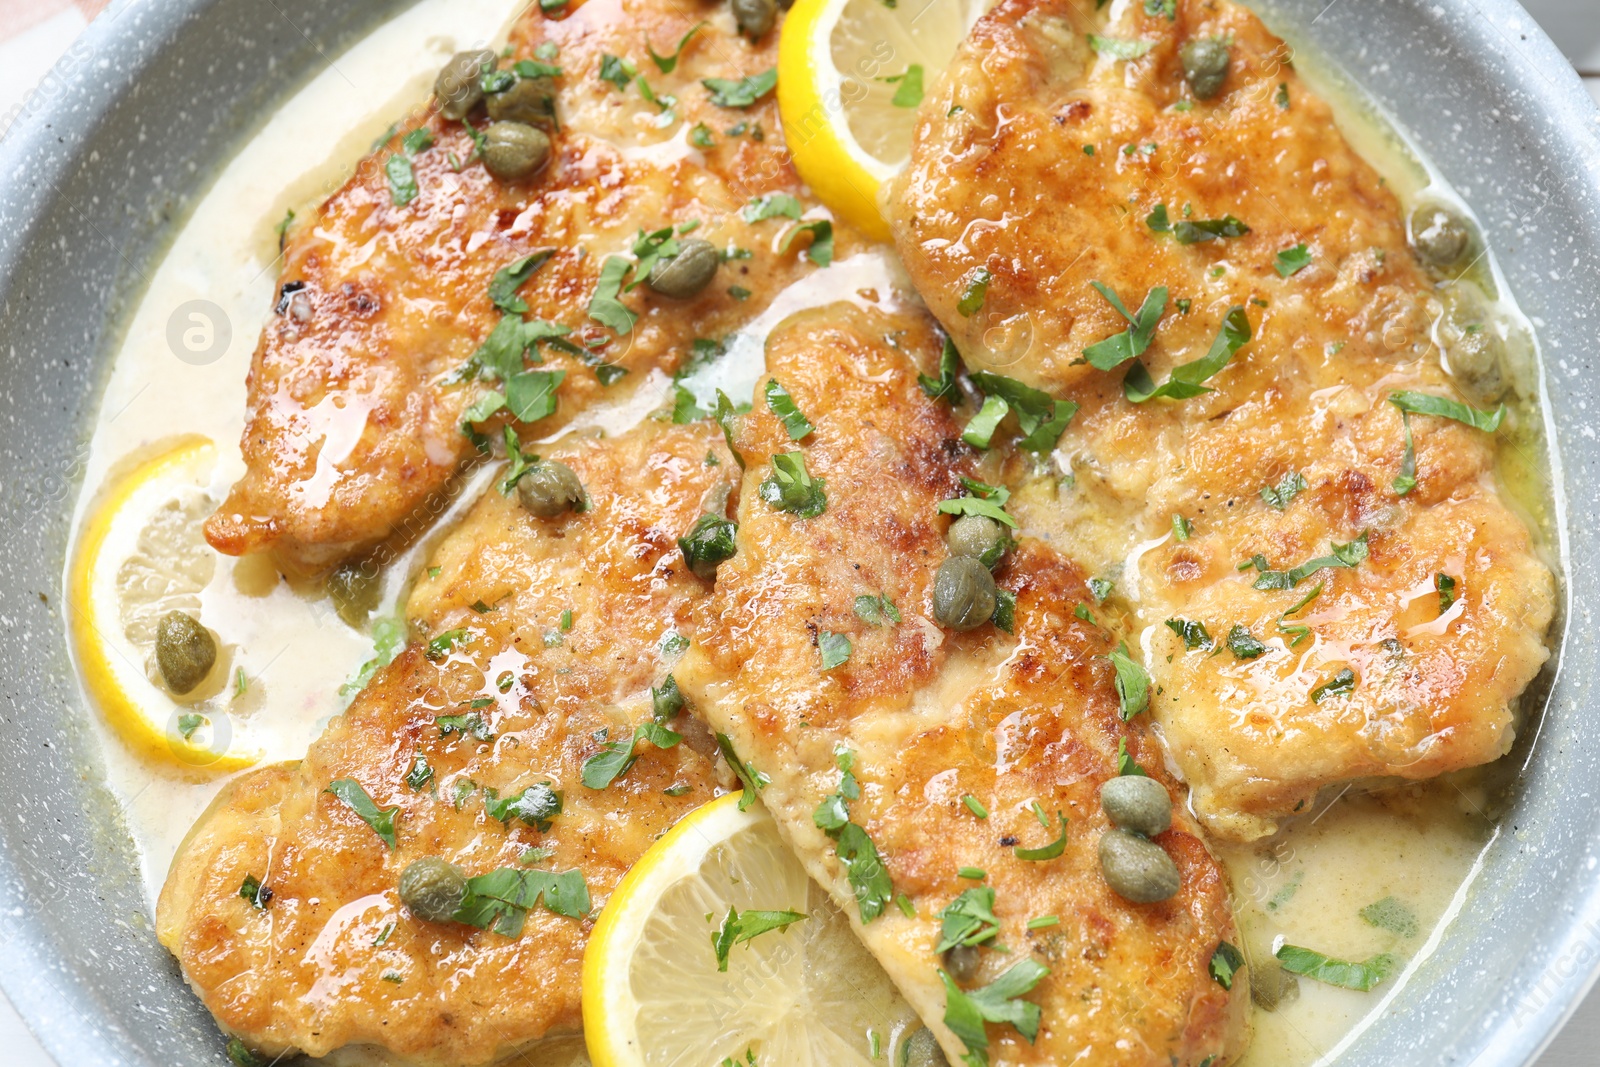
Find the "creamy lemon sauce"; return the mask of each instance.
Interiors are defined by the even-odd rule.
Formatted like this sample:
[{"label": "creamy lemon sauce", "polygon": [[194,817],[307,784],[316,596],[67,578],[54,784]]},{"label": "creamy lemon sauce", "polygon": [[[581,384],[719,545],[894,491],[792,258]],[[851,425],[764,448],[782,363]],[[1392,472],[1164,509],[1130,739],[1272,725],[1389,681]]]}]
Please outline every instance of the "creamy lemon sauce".
[{"label": "creamy lemon sauce", "polygon": [[[78,518],[80,528],[102,492],[139,459],[158,453],[181,434],[202,434],[218,445],[208,491],[215,501],[243,469],[236,445],[243,427],[245,374],[277,282],[275,226],[291,208],[302,216],[341,184],[372,141],[424,96],[438,66],[454,51],[499,39],[510,10],[501,0],[424,0],[347,51],[275,113],[220,174],[160,262],[147,269],[147,291],[129,320],[93,436]],[[1267,843],[1218,851],[1231,873],[1246,954],[1261,968],[1284,941],[1353,961],[1388,952],[1402,962],[1395,977],[1368,994],[1305,981],[1279,986],[1276,1008],[1256,1011],[1254,1043],[1241,1061],[1247,1067],[1291,1067],[1327,1060],[1396,994],[1458,907],[1491,834],[1491,773],[1334,798]],[[244,694],[229,685],[204,704],[213,729],[230,732],[232,750],[252,752],[260,762],[298,758],[344,701],[339,690],[372,654],[372,637],[343,623],[319,588],[294,588],[260,561],[220,557],[200,600],[200,618],[222,639],[229,680],[243,672]],[[96,715],[109,785],[120,798],[152,904],[182,838],[224,779],[178,761],[158,765],[138,760]],[[896,258],[886,250],[858,256],[807,276],[730,343],[728,356],[686,382],[704,402],[718,387],[735,396],[749,396],[760,373],[765,332],[796,311],[842,299],[867,305],[900,299],[908,287]],[[1408,205],[1425,195],[1460,203],[1350,87],[1300,59],[1300,70],[1337,106],[1345,134],[1384,173]],[[1512,304],[1492,260],[1485,258],[1468,277],[1505,343],[1514,386],[1525,399],[1538,395],[1533,332]],[[1552,527],[1542,440],[1535,429],[1504,453],[1502,479],[1538,539]],[[470,479],[432,536],[419,540],[386,572],[378,617],[393,614],[442,529],[484,488],[483,477]],[[614,406],[584,415],[572,428],[623,429],[661,406],[671,381],[655,373]],[[223,321],[230,336],[218,357],[198,365],[179,358],[168,338],[189,328],[219,332]],[[198,299],[213,304],[198,320],[175,311]],[[582,1059],[569,1039],[567,1048],[550,1062]],[[1544,425],[1538,414],[1516,421],[1526,428]]]}]

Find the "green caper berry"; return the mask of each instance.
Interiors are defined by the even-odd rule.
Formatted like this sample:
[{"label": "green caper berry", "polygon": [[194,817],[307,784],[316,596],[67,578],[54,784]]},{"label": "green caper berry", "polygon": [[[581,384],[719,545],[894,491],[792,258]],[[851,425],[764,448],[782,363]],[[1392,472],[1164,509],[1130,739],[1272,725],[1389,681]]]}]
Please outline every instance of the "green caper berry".
[{"label": "green caper berry", "polygon": [[975,558],[989,568],[993,568],[1004,554],[1009,544],[1009,537],[1004,526],[997,521],[986,516],[966,515],[957,519],[947,531],[946,542],[953,555]]},{"label": "green caper berry", "polygon": [[747,36],[752,40],[758,40],[772,29],[776,19],[777,5],[775,0],[731,0],[731,8],[740,32]]},{"label": "green caper berry", "polygon": [[1103,874],[1111,889],[1123,898],[1135,903],[1153,903],[1167,899],[1177,893],[1181,885],[1181,877],[1175,864],[1163,848],[1143,837],[1120,829],[1105,831],[1100,839],[1098,853]]},{"label": "green caper berry", "polygon": [[968,985],[977,977],[981,964],[980,950],[976,946],[956,945],[947,950],[944,954],[945,969],[959,985]]},{"label": "green caper berry", "polygon": [[900,1060],[900,1067],[949,1067],[949,1063],[931,1030],[923,1026],[910,1035],[904,1046]]},{"label": "green caper berry", "polygon": [[933,589],[933,613],[940,625],[959,631],[972,630],[988,621],[993,614],[997,603],[997,591],[994,581],[987,568],[976,559],[965,556],[955,556],[946,560],[937,572]]},{"label": "green caper berry", "polygon": [[429,922],[443,922],[451,919],[464,900],[467,890],[467,879],[461,868],[438,857],[424,857],[409,864],[399,877],[398,888],[401,902],[416,917]]},{"label": "green caper berry", "polygon": [[1230,59],[1229,48],[1225,40],[1213,37],[1191,40],[1180,48],[1180,58],[1186,79],[1194,95],[1200,99],[1209,99],[1220,91],[1228,73]]},{"label": "green caper berry", "polygon": [[1298,978],[1282,969],[1275,959],[1269,958],[1253,960],[1248,971],[1252,1001],[1263,1010],[1274,1011],[1284,1002],[1294,999],[1299,993]]},{"label": "green caper berry", "polygon": [[1102,808],[1113,823],[1122,829],[1149,837],[1165,832],[1171,826],[1172,804],[1166,788],[1152,778],[1138,775],[1127,775],[1110,779],[1102,786],[1100,797]]},{"label": "green caper berry", "polygon": [[440,113],[444,118],[454,121],[462,121],[484,96],[479,82],[484,69],[493,69],[498,61],[495,53],[489,50],[474,50],[455,54],[439,72],[434,85],[434,96],[438,103]]},{"label": "green caper berry", "polygon": [[720,264],[721,258],[718,249],[708,241],[692,238],[682,242],[676,255],[658,261],[647,276],[647,283],[651,289],[663,295],[677,299],[689,299],[701,292],[712,280]]},{"label": "green caper berry", "polygon": [[532,126],[515,122],[494,122],[484,129],[483,159],[486,169],[494,176],[502,180],[516,180],[533,174],[544,166],[551,152],[550,140],[544,132]]},{"label": "green caper berry", "polygon": [[1412,213],[1410,221],[1413,245],[1421,258],[1430,265],[1439,269],[1447,269],[1458,264],[1471,246],[1471,231],[1467,222],[1452,211],[1440,206],[1424,204]]},{"label": "green caper berry", "polygon": [[565,512],[580,508],[584,500],[584,490],[578,475],[567,465],[554,461],[543,461],[533,465],[517,482],[517,490],[520,503],[527,510],[540,518],[553,518]]},{"label": "green caper berry", "polygon": [[216,661],[217,649],[215,640],[207,629],[191,616],[181,611],[173,610],[158,621],[155,649],[157,665],[169,689],[177,695],[187,694],[198,686],[210,672]]},{"label": "green caper berry", "polygon": [[353,627],[362,627],[376,606],[381,592],[380,572],[374,563],[366,562],[351,562],[338,565],[325,579],[325,588],[340,618]]},{"label": "green caper berry", "polygon": [[505,91],[490,94],[485,98],[488,115],[495,121],[508,121],[550,130],[555,127],[555,97],[556,89],[553,79],[541,77],[537,78],[519,78]]}]

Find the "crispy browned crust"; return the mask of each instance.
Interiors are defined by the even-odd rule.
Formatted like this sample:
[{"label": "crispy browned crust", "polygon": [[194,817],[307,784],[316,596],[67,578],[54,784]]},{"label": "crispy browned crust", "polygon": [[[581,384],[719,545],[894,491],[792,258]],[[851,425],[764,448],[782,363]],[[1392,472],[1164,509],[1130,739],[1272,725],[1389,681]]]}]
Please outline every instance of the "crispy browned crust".
[{"label": "crispy browned crust", "polygon": [[[582,870],[597,910],[635,859],[680,816],[717,793],[709,734],[680,721],[690,738],[668,751],[640,744],[637,762],[604,791],[581,784],[582,761],[650,715],[649,689],[669,672],[660,643],[674,628],[690,633],[692,607],[709,589],[685,570],[674,540],[699,515],[702,498],[733,465],[715,427],[647,425],[622,439],[574,439],[551,453],[578,471],[592,500],[592,510],[554,520],[535,519],[492,490],[437,554],[439,570],[412,598],[414,624],[433,634],[465,626],[471,640],[435,662],[416,644],[376,677],[294,768],[270,767],[239,778],[207,813],[175,860],[158,907],[158,932],[219,1024],[269,1056],[297,1048],[317,1057],[348,1045],[378,1045],[402,1062],[453,1067],[486,1063],[546,1036],[580,1029],[580,961],[592,922],[533,910],[520,937],[416,920],[400,905],[395,884],[403,867],[421,856],[444,856],[473,874],[517,864],[527,847],[552,849],[541,870]],[[564,809],[546,834],[515,820],[509,828],[486,815],[481,787],[456,804],[456,785],[469,781],[505,796],[545,780],[564,794]],[[345,776],[356,779],[380,807],[399,807],[394,851],[325,788]],[[493,741],[441,735],[436,716],[463,712],[485,696]],[[260,911],[238,895],[246,874],[272,889],[272,902]],[[433,779],[418,791],[404,781],[419,755],[433,768]],[[559,631],[563,610],[574,612],[571,631]],[[505,671],[515,679],[506,692],[496,683]],[[662,792],[675,783],[689,787],[680,797]]]},{"label": "crispy browned crust", "polygon": [[[1120,577],[1138,631],[1129,637],[1165,692],[1153,709],[1208,829],[1233,839],[1261,837],[1327,787],[1374,774],[1421,778],[1494,760],[1511,745],[1516,699],[1545,661],[1554,582],[1494,482],[1496,438],[1443,419],[1414,416],[1418,487],[1404,496],[1393,489],[1404,447],[1402,418],[1387,396],[1400,389],[1459,396],[1428,333],[1441,305],[1412,252],[1395,195],[1339,133],[1330,110],[1288,65],[1288,47],[1238,4],[1179,0],[1175,21],[1127,4],[1113,21],[1059,0],[1005,0],[979,24],[924,103],[910,165],[893,187],[889,209],[897,244],[917,284],[972,366],[1020,378],[1082,405],[1057,454],[1079,476],[1075,487],[1022,492],[1014,507],[1028,526],[1053,532],[1085,566],[1117,568],[1138,543],[1162,537],[1176,513],[1193,522],[1194,537],[1148,547]],[[1127,325],[1089,282],[1109,284],[1132,310],[1154,286],[1168,286],[1172,300],[1144,360],[1154,380],[1205,354],[1231,305],[1244,307],[1255,337],[1199,398],[1132,405],[1123,398],[1123,369],[1102,372],[1082,361],[1082,349]],[[1237,566],[1257,554],[1286,570],[1367,532],[1371,558],[1356,569],[1324,571],[1292,591],[1260,592]],[[1188,101],[1177,50],[1187,39],[1229,37],[1233,64],[1220,96]],[[1255,661],[1185,648],[1163,624],[1169,617],[1201,621],[1219,643],[1238,624],[1270,647]],[[1251,227],[1245,236],[1182,246],[1146,220],[1163,203],[1172,222],[1237,216]],[[1090,52],[1084,31],[1153,42],[1145,57],[1122,63]],[[1314,637],[1290,647],[1276,620],[1319,581],[1324,593],[1293,622],[1312,626]],[[1285,512],[1270,508],[1257,492],[1298,470],[1309,485]],[[955,305],[978,266],[993,274],[981,311],[964,318]],[[1309,693],[1346,666],[1358,675],[1355,692],[1314,703]],[[1437,626],[1436,573],[1460,580],[1459,608]],[[1311,250],[1311,266],[1280,278],[1274,257],[1299,243]],[[1497,440],[1518,439],[1515,413]]]},{"label": "crispy browned crust", "polygon": [[[473,142],[462,124],[444,121],[422,105],[306,223],[294,227],[282,260],[283,295],[253,357],[242,447],[247,471],[205,527],[209,543],[227,555],[272,550],[289,570],[314,570],[425,523],[441,509],[436,498],[474,450],[459,428],[462,411],[489,386],[448,382],[500,320],[486,293],[494,272],[535,249],[555,248],[556,254],[522,290],[531,317],[570,326],[573,341],[603,341],[592,358],[627,369],[620,383],[604,388],[586,362],[545,348],[545,369],[565,370],[557,411],[531,431],[546,436],[593,404],[645,387],[652,370],[672,371],[688,357],[695,338],[722,339],[762,311],[774,293],[814,266],[803,258],[804,240],[782,254],[774,247],[788,220],[745,223],[738,210],[759,193],[804,194],[784,151],[772,95],[741,111],[715,107],[699,79],[757,74],[776,65],[777,31],[752,46],[710,0],[592,0],[556,21],[532,5],[510,35],[515,59],[529,58],[543,41],[559,45],[561,131],[554,136],[552,161],[538,177],[522,183],[497,182],[472,157]],[[640,287],[622,300],[641,316],[629,335],[618,337],[587,319],[587,306],[606,256],[629,251],[638,230],[701,220],[694,236],[755,253],[727,264],[700,297],[677,302]],[[636,87],[620,91],[597,77],[605,53],[631,58],[657,93],[676,95],[679,122],[664,130]],[[413,159],[420,195],[405,207],[393,204],[384,167],[406,132],[421,125],[431,130],[436,143]],[[690,40],[674,73],[661,75],[647,56],[646,43],[665,53],[702,18],[711,21]],[[685,140],[698,122],[712,131],[716,146],[701,152]],[[847,254],[856,238],[839,233],[839,253]],[[743,301],[728,292],[736,284],[752,294]],[[741,122],[748,132],[730,137],[724,131]]]},{"label": "crispy browned crust", "polygon": [[[1009,954],[985,952],[981,983],[1030,954],[1052,971],[1030,998],[1043,1008],[1043,1024],[1033,1045],[1008,1028],[990,1026],[991,1064],[1087,1063],[1160,1067],[1225,1061],[1242,1046],[1248,1000],[1243,980],[1228,993],[1207,974],[1210,957],[1221,940],[1236,940],[1223,874],[1199,840],[1142,719],[1125,725],[1118,715],[1107,633],[1074,617],[1071,606],[1089,598],[1078,569],[1041,542],[1025,540],[999,574],[999,585],[1017,594],[1015,638],[987,626],[964,635],[941,631],[931,620],[931,582],[946,553],[938,502],[959,493],[957,475],[973,473],[974,460],[948,410],[923,396],[915,376],[936,364],[940,338],[913,315],[891,319],[831,309],[773,335],[766,365],[817,428],[796,445],[760,400],[736,439],[746,462],[738,556],[723,565],[679,678],[711,725],[731,736],[739,754],[772,779],[761,796],[809,871],[853,918],[859,916],[851,886],[812,812],[839,784],[835,746],[852,749],[863,796],[851,805],[852,818],[868,831],[912,917],[892,905],[858,932],[957,1063],[964,1046],[942,1023],[946,996],[937,975],[938,911],[974,882],[957,875],[964,865],[986,870]],[[1159,839],[1183,872],[1180,894],[1158,906],[1131,905],[1108,890],[1098,866],[1097,842],[1107,823],[1098,806],[1098,786],[1116,773],[1118,740],[1175,793],[1180,808],[1173,829]],[[826,483],[827,512],[806,521],[773,509],[756,496],[773,452],[801,448],[808,470]],[[1031,814],[1030,801],[1070,818],[1065,851],[1057,860],[1025,863],[1011,846],[1039,846],[1056,836]],[[904,616],[897,626],[869,626],[852,609],[859,595],[887,596]],[[822,673],[816,641],[824,631],[845,634],[854,646],[846,664]],[[1029,932],[1026,920],[1048,913],[1062,919],[1056,927]],[[970,792],[989,810],[981,822],[960,801]]]}]

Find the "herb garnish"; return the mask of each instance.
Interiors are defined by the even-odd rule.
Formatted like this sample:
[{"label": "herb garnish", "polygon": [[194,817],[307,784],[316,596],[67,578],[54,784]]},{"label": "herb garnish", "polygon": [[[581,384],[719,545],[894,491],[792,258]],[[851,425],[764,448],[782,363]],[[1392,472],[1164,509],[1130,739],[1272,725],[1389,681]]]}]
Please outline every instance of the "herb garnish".
[{"label": "herb garnish", "polygon": [[958,397],[957,380],[957,373],[960,367],[960,356],[952,340],[946,335],[943,344],[937,378],[918,373],[918,382],[921,389],[932,400],[944,400],[953,404]]},{"label": "herb garnish", "polygon": [[1191,244],[1226,238],[1236,238],[1251,232],[1250,227],[1234,216],[1230,214],[1218,219],[1192,221],[1187,219],[1174,223],[1171,231],[1175,240],[1180,244]]},{"label": "herb garnish", "polygon": [[1246,962],[1242,953],[1229,942],[1221,941],[1210,958],[1209,971],[1212,978],[1226,990],[1231,990],[1237,971],[1244,967]]},{"label": "herb garnish", "polygon": [[747,108],[775,88],[777,81],[777,69],[767,71],[739,79],[710,78],[702,80],[702,85],[710,91],[712,102],[718,106],[730,108]]},{"label": "herb garnish", "polygon": [[1315,558],[1287,571],[1269,570],[1264,556],[1258,554],[1240,568],[1254,567],[1260,574],[1252,584],[1255,589],[1265,591],[1291,589],[1300,582],[1323,568],[1353,568],[1368,557],[1368,533],[1364,530],[1359,537],[1345,544],[1330,542],[1330,555]]},{"label": "herb garnish", "polygon": [[413,791],[419,791],[436,776],[434,770],[428,762],[425,754],[419,752],[415,755],[413,763],[404,780]]},{"label": "herb garnish", "polygon": [[624,280],[632,267],[627,258],[619,255],[609,255],[603,263],[597,284],[588,305],[588,317],[622,335],[630,333],[637,319],[637,315],[618,300]]},{"label": "herb garnish", "polygon": [[936,510],[941,513],[955,515],[977,515],[989,518],[1012,528],[1017,528],[1017,521],[1003,510],[1010,495],[1009,489],[1003,486],[994,486],[960,475],[960,482],[971,495],[948,499],[939,503]]},{"label": "herb garnish", "polygon": [[1457,599],[1457,579],[1440,571],[1435,578],[1435,587],[1439,596],[1439,612],[1441,616],[1451,608]]},{"label": "herb garnish", "polygon": [[1020,999],[1051,971],[1031,957],[1020,961],[1001,975],[992,983],[969,993],[961,990],[942,969],[938,972],[946,991],[945,1024],[965,1045],[968,1051],[965,1060],[969,1067],[988,1067],[988,1039],[985,1022],[1010,1024],[1031,1043],[1036,1038],[1040,1023],[1041,1011],[1038,1005]]},{"label": "herb garnish", "polygon": [[988,944],[1000,933],[1000,922],[993,912],[995,889],[986,886],[965,889],[935,916],[941,920],[941,937],[934,950],[937,955],[955,947],[973,947],[981,945],[996,949],[1001,946]]},{"label": "herb garnish", "polygon": [[1011,378],[987,372],[978,372],[971,375],[972,382],[983,392],[985,399],[981,409],[969,422],[962,435],[962,440],[978,449],[989,449],[993,434],[1007,414],[1014,411],[1023,436],[1018,445],[1041,455],[1052,451],[1066,427],[1080,406],[1071,400],[1060,400]]},{"label": "herb garnish", "polygon": [[1275,270],[1281,277],[1286,279],[1308,266],[1312,261],[1312,256],[1304,243],[1300,243],[1288,249],[1278,252],[1275,258]]},{"label": "herb garnish", "polygon": [[714,514],[702,514],[691,529],[677,542],[685,560],[693,572],[702,577],[714,572],[717,565],[735,555],[737,550],[736,536],[738,528],[737,523]]},{"label": "herb garnish", "polygon": [[552,818],[563,811],[563,799],[561,794],[551,788],[551,784],[547,781],[525,788],[519,793],[500,799],[494,790],[486,790],[485,810],[490,817],[507,825],[514,819],[519,819],[543,833],[550,828]]},{"label": "herb garnish", "polygon": [[1285,971],[1338,987],[1366,992],[1392,975],[1399,962],[1390,954],[1381,954],[1362,962],[1348,962],[1332,958],[1313,950],[1285,944],[1274,953]]},{"label": "herb garnish", "polygon": [[1456,400],[1413,391],[1401,391],[1390,394],[1388,398],[1402,413],[1405,444],[1400,473],[1392,485],[1398,495],[1406,495],[1415,485],[1415,453],[1408,418],[1409,414],[1420,414],[1451,419],[1488,433],[1494,433],[1502,423],[1507,410],[1504,403],[1491,412],[1480,410]]},{"label": "herb garnish", "polygon": [[1359,915],[1368,925],[1394,933],[1406,938],[1412,938],[1420,933],[1421,927],[1417,918],[1410,908],[1392,895],[1360,909]]},{"label": "herb garnish", "polygon": [[1126,721],[1148,709],[1150,677],[1141,664],[1132,658],[1123,642],[1107,656],[1115,669],[1115,686],[1119,699],[1119,710],[1121,718]]},{"label": "herb garnish", "polygon": [[963,317],[969,317],[980,310],[986,298],[987,289],[992,280],[992,274],[987,268],[979,266],[967,275],[961,296],[957,304],[957,311]]},{"label": "herb garnish", "polygon": [[1018,860],[1039,862],[1055,859],[1063,854],[1067,840],[1067,821],[1064,815],[1058,811],[1057,815],[1059,828],[1059,835],[1055,840],[1037,848],[1025,848],[1018,846],[1014,848],[1014,854]]},{"label": "herb garnish", "polygon": [[1319,703],[1327,697],[1348,694],[1354,690],[1356,683],[1356,677],[1353,671],[1347,667],[1339,670],[1327,681],[1313,688],[1310,693],[1310,697],[1314,703]]},{"label": "herb garnish", "polygon": [[1223,370],[1237,351],[1252,338],[1251,328],[1242,306],[1234,305],[1227,312],[1219,332],[1207,354],[1203,358],[1175,367],[1166,382],[1157,387],[1142,363],[1133,363],[1124,379],[1124,395],[1132,403],[1143,403],[1154,398],[1186,399],[1202,395],[1213,390],[1200,384]]},{"label": "herb garnish", "polygon": [[903,620],[899,610],[887,596],[862,594],[856,597],[853,605],[854,613],[863,621],[875,626],[898,624]]},{"label": "herb garnish", "polygon": [[274,894],[272,889],[266,886],[252,874],[246,874],[237,894],[258,910],[265,910],[273,898]]},{"label": "herb garnish", "polygon": [[791,512],[804,520],[815,517],[825,512],[827,503],[824,480],[812,477],[806,469],[801,451],[773,454],[770,459],[772,471],[759,487],[758,496],[776,510]]},{"label": "herb garnish", "polygon": [[696,33],[707,25],[707,21],[702,21],[692,27],[680,38],[674,51],[668,56],[661,56],[655,53],[647,40],[647,51],[659,71],[665,75],[673,72],[687,44]]},{"label": "herb garnish", "polygon": [[854,649],[847,635],[823,630],[819,635],[817,645],[821,659],[821,670],[827,671],[846,663]]},{"label": "herb garnish", "polygon": [[340,799],[383,840],[389,849],[393,850],[396,846],[395,818],[400,810],[398,806],[385,809],[380,809],[360,784],[353,779],[343,778],[331,782],[324,791]]},{"label": "herb garnish", "polygon": [[741,216],[746,223],[753,224],[764,220],[781,217],[799,221],[803,212],[802,206],[798,199],[790,194],[782,192],[775,192],[754,197],[741,211]]},{"label": "herb garnish", "polygon": [[1118,742],[1117,769],[1118,776],[1135,776],[1148,777],[1147,773],[1134,760],[1127,750],[1127,737],[1120,737]]},{"label": "herb garnish", "polygon": [[844,867],[856,899],[861,923],[868,924],[880,915],[893,894],[892,883],[874,843],[863,828],[849,820],[848,802],[861,798],[860,786],[853,774],[854,753],[840,745],[835,750],[835,762],[841,773],[840,783],[835,793],[825,798],[813,813],[813,823],[836,841],[836,855]]},{"label": "herb garnish", "polygon": [[1296,496],[1308,487],[1300,471],[1290,471],[1282,476],[1276,486],[1264,486],[1257,492],[1261,499],[1271,507],[1281,512],[1285,510]]},{"label": "herb garnish", "polygon": [[1227,637],[1227,645],[1237,659],[1254,659],[1264,654],[1267,650],[1266,646],[1252,635],[1248,628],[1241,624],[1235,624],[1230,630]]},{"label": "herb garnish", "polygon": [[1137,314],[1130,313],[1111,288],[1097,281],[1091,281],[1090,285],[1096,289],[1130,325],[1124,331],[1090,345],[1083,350],[1084,359],[1098,370],[1110,370],[1121,364],[1142,354],[1148,347],[1166,304],[1168,289],[1163,286],[1153,287],[1147,294]]},{"label": "herb garnish", "polygon": [[791,440],[798,441],[809,435],[815,427],[799,409],[792,397],[784,387],[774,378],[768,380],[764,390],[766,401],[773,413],[781,421]]},{"label": "herb garnish", "polygon": [[734,945],[752,940],[756,936],[773,930],[784,931],[791,925],[809,918],[805,914],[793,911],[748,910],[742,913],[731,905],[718,931],[710,935],[720,973],[728,970],[729,954]]},{"label": "herb garnish", "polygon": [[919,64],[910,64],[903,74],[885,77],[880,80],[890,84],[897,84],[897,88],[891,100],[893,106],[901,108],[915,108],[921,103],[924,93],[924,68]]},{"label": "herb garnish", "polygon": [[1186,620],[1179,618],[1165,619],[1165,625],[1182,639],[1187,650],[1209,650],[1215,645],[1203,622]]},{"label": "herb garnish", "polygon": [[1098,54],[1119,60],[1131,60],[1144,56],[1154,47],[1154,41],[1109,37],[1091,33],[1087,35],[1089,45]]},{"label": "herb garnish", "polygon": [[805,253],[810,260],[822,267],[830,266],[833,258],[833,240],[832,221],[825,219],[818,219],[798,223],[789,230],[780,243],[780,251],[784,253],[788,252],[796,239],[803,233],[811,233],[812,239]]},{"label": "herb garnish", "polygon": [[520,935],[528,912],[542,900],[546,909],[555,914],[580,920],[593,909],[582,871],[576,868],[560,874],[545,871],[502,868],[467,880],[467,895],[451,917],[456,921],[512,938]]},{"label": "herb garnish", "polygon": [[715,735],[720,750],[725,760],[741,782],[743,787],[743,795],[738,803],[738,810],[745,811],[754,803],[760,790],[770,783],[770,778],[758,770],[750,763],[744,761],[739,758],[728,735],[719,732]]}]

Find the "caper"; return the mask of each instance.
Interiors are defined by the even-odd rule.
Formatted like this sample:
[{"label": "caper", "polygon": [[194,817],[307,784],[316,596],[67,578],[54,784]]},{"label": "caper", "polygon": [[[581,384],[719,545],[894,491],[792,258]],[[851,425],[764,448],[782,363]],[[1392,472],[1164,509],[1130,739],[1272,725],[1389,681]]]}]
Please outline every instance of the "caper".
[{"label": "caper", "polygon": [[698,294],[710,283],[720,264],[720,252],[709,242],[695,237],[682,242],[678,254],[659,260],[647,276],[647,283],[651,289],[666,296],[678,299],[688,299]]},{"label": "caper", "polygon": [[997,521],[986,516],[966,515],[957,519],[947,531],[946,542],[952,555],[975,558],[987,567],[993,568],[1004,554],[1010,541],[1005,527]]},{"label": "caper", "polygon": [[937,573],[933,589],[933,613],[940,625],[959,631],[972,630],[989,620],[993,614],[997,603],[997,591],[994,581],[987,568],[975,558],[955,555],[944,562]]},{"label": "caper", "polygon": [[567,465],[554,461],[542,461],[534,464],[518,481],[517,488],[520,504],[531,513],[542,518],[552,518],[570,510],[577,510],[584,502],[584,490],[578,475]]},{"label": "caper", "polygon": [[980,950],[977,946],[957,945],[947,950],[944,954],[945,971],[960,985],[968,985],[977,977],[981,964]]},{"label": "caper", "polygon": [[1100,798],[1102,808],[1113,823],[1122,829],[1148,837],[1157,836],[1171,826],[1172,805],[1166,788],[1152,778],[1139,775],[1125,775],[1108,780],[1101,788]]},{"label": "caper", "polygon": [[431,922],[449,921],[463,902],[467,891],[467,879],[461,868],[438,857],[424,857],[409,864],[400,875],[398,886],[401,902],[418,918]]},{"label": "caper", "polygon": [[949,1063],[931,1030],[923,1026],[911,1034],[903,1047],[899,1067],[949,1067]]},{"label": "caper", "polygon": [[485,69],[493,69],[498,61],[495,53],[489,50],[475,50],[457,53],[441,68],[434,85],[434,96],[438,102],[440,114],[448,120],[462,121],[483,97],[480,78]]},{"label": "caper", "polygon": [[551,152],[550,140],[544,132],[532,126],[516,122],[494,122],[484,129],[483,159],[486,169],[497,178],[504,180],[515,180],[533,174],[545,165]]},{"label": "caper", "polygon": [[1194,95],[1200,99],[1209,99],[1220,91],[1228,73],[1230,58],[1228,43],[1220,38],[1211,37],[1191,40],[1180,48],[1180,58],[1186,79]]},{"label": "caper", "polygon": [[1299,989],[1298,978],[1282,969],[1275,959],[1270,958],[1252,963],[1248,971],[1251,996],[1254,1003],[1265,1011],[1275,1011],[1280,1004],[1298,997]]},{"label": "caper", "polygon": [[776,19],[777,5],[775,0],[731,0],[731,8],[740,32],[746,35],[752,40],[757,40],[771,30]]},{"label": "caper", "polygon": [[555,128],[555,85],[553,79],[546,77],[519,78],[503,91],[489,94],[486,98],[487,111],[492,120],[514,122],[550,130]]},{"label": "caper", "polygon": [[1472,234],[1468,223],[1454,212],[1437,204],[1423,204],[1414,210],[1410,220],[1413,246],[1424,262],[1438,269],[1447,269],[1457,265],[1471,247]]},{"label": "caper", "polygon": [[362,627],[377,605],[381,590],[380,573],[376,565],[370,562],[351,562],[338,565],[325,579],[325,588],[340,618],[353,627]]},{"label": "caper", "polygon": [[191,616],[181,611],[173,610],[158,621],[155,648],[157,663],[164,680],[173,693],[180,695],[190,692],[204,680],[216,662],[217,649],[215,640],[207,629]]},{"label": "caper", "polygon": [[1112,890],[1127,900],[1137,903],[1151,903],[1164,900],[1176,894],[1182,882],[1177,867],[1169,855],[1158,845],[1141,836],[1119,829],[1105,831],[1100,839],[1098,852],[1103,875]]}]

